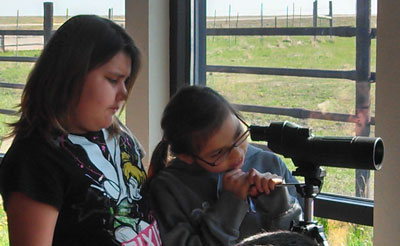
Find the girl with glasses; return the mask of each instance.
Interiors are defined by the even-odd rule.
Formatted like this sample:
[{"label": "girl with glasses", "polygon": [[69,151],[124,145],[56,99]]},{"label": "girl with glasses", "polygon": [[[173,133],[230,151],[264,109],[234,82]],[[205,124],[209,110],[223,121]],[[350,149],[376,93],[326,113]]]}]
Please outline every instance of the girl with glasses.
[{"label": "girl with glasses", "polygon": [[207,87],[188,86],[182,89],[173,97],[164,110],[161,125],[163,132],[163,138],[153,152],[149,172],[149,193],[152,209],[159,225],[163,245],[232,245],[244,238],[265,230],[288,230],[292,220],[299,220],[301,210],[294,189],[288,190],[278,185],[283,182],[297,182],[280,158],[274,154],[260,149],[248,144],[249,128],[238,112],[218,93]]}]

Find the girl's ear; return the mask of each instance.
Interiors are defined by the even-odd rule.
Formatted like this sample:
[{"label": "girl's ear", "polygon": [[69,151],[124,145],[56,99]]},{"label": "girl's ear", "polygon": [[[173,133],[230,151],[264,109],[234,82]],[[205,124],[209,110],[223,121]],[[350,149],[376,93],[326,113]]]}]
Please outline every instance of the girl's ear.
[{"label": "girl's ear", "polygon": [[188,164],[192,164],[194,161],[194,159],[192,155],[184,154],[178,154],[177,157],[182,161]]}]

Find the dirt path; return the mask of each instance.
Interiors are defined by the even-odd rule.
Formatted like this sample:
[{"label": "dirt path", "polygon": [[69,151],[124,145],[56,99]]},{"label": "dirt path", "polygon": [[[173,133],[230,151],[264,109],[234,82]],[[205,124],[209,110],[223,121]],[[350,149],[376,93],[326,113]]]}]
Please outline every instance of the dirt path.
[{"label": "dirt path", "polygon": [[[5,38],[4,45],[5,51],[16,50],[17,45],[18,43],[18,50],[29,50],[42,49],[43,47],[43,37],[41,36],[6,36]],[[0,47],[1,51],[2,47]]]}]

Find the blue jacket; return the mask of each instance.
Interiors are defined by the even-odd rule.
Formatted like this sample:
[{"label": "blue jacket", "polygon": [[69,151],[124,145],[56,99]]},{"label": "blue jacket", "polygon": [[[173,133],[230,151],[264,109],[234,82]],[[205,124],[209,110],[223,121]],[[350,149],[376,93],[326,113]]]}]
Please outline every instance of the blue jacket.
[{"label": "blue jacket", "polygon": [[[283,177],[286,184],[287,183],[298,183],[297,179],[291,174],[291,172],[281,158],[272,152],[264,150],[253,145],[249,144],[245,159],[245,162],[242,168],[243,171],[247,171],[251,168],[255,168],[257,170],[262,173],[267,172],[273,173]],[[295,186],[289,186],[288,190],[291,196],[296,197],[300,200],[302,199],[300,195],[296,192]]]}]

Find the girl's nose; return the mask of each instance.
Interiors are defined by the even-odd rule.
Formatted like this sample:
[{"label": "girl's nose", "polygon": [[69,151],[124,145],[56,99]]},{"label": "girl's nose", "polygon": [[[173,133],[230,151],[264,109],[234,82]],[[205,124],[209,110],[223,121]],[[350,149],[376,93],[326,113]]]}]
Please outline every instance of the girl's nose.
[{"label": "girl's nose", "polygon": [[243,158],[244,154],[243,153],[243,148],[242,150],[241,146],[236,146],[238,147],[233,147],[230,153],[230,156],[231,160],[235,161],[240,159]]},{"label": "girl's nose", "polygon": [[117,100],[120,101],[125,101],[127,99],[128,93],[126,86],[125,81],[122,81],[119,83],[117,95]]}]

